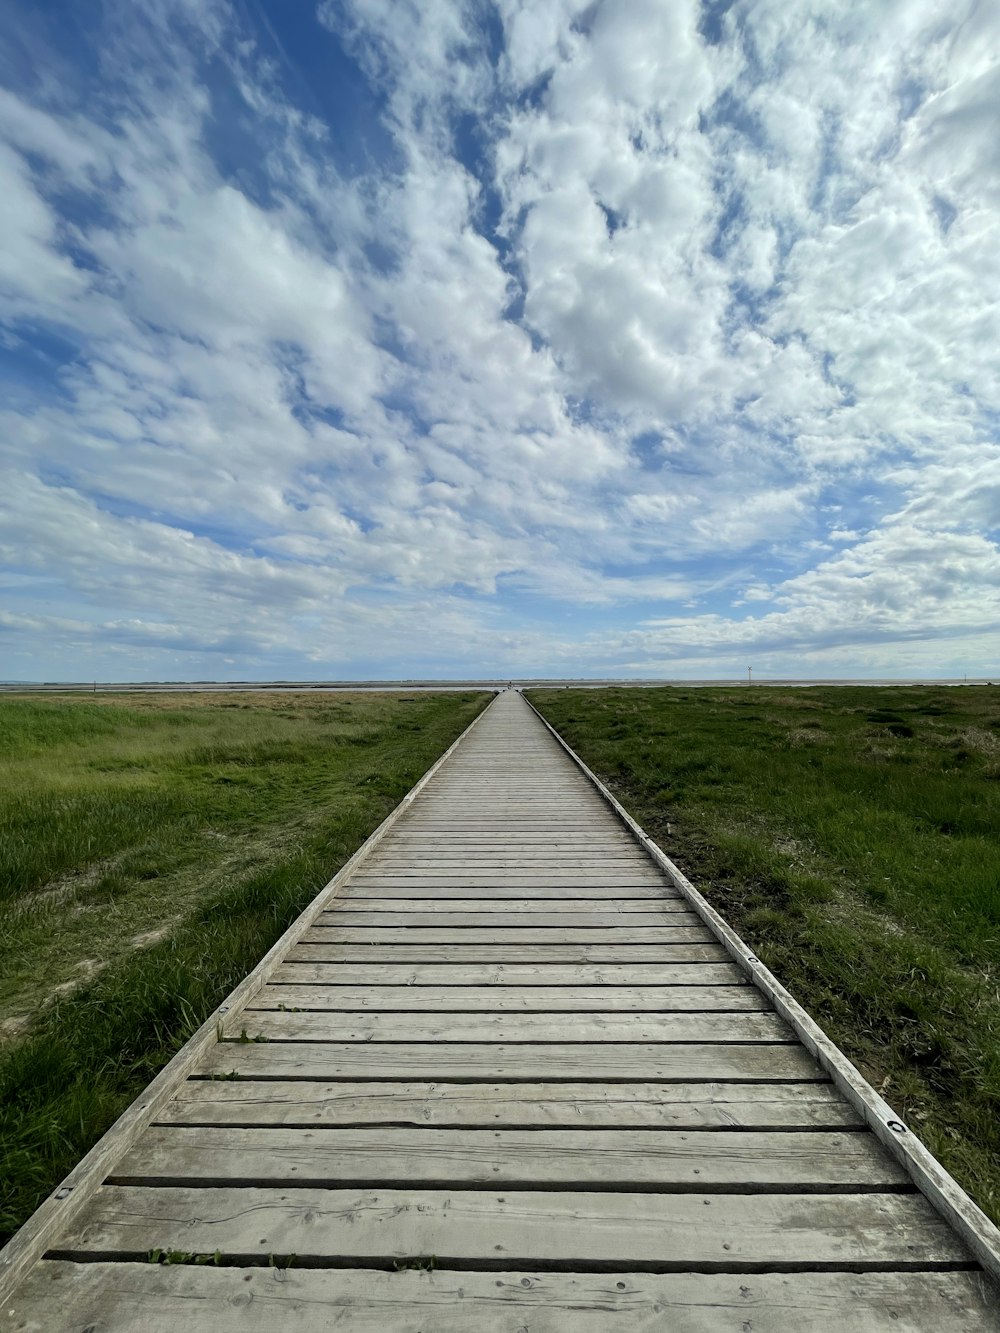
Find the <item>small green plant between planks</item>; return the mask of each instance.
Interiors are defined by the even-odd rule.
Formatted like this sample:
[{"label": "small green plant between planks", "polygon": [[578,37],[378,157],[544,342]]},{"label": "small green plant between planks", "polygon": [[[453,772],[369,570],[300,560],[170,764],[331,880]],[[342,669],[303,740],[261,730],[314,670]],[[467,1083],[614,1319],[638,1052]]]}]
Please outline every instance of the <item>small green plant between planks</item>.
[{"label": "small green plant between planks", "polygon": [[1000,1221],[1000,687],[781,688],[756,686],[731,689],[532,690],[527,696],[891,1103],[993,1220]]},{"label": "small green plant between planks", "polygon": [[284,694],[3,697],[0,703],[0,1022],[4,1023],[0,1063],[0,1242],[16,1229],[275,941],[491,697],[485,693],[426,694]]}]

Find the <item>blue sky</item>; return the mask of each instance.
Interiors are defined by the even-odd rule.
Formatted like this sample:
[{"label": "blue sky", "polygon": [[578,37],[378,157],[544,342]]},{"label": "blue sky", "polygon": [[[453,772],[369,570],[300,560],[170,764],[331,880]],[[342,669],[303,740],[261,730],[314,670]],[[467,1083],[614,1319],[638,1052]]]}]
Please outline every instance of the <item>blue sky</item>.
[{"label": "blue sky", "polygon": [[1000,8],[977,0],[748,0],[699,4],[684,0],[125,0],[86,4],[7,0],[0,44],[0,464],[0,678],[19,679],[303,678],[440,675],[701,676],[896,676],[1000,673],[1000,133]]}]

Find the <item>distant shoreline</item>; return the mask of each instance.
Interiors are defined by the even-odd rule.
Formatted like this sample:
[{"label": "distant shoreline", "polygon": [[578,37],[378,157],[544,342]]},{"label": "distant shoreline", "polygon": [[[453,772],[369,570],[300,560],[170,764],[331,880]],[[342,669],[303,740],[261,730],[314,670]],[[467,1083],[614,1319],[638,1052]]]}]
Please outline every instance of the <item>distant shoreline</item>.
[{"label": "distant shoreline", "polygon": [[518,688],[777,688],[846,687],[989,686],[995,682],[987,677],[956,678],[755,678],[751,684],[744,678],[654,679],[618,678],[586,679],[558,678],[508,678],[501,679],[420,680],[242,681],[39,682],[0,682],[0,693],[171,693],[296,692],[369,692],[499,690],[511,684]]}]

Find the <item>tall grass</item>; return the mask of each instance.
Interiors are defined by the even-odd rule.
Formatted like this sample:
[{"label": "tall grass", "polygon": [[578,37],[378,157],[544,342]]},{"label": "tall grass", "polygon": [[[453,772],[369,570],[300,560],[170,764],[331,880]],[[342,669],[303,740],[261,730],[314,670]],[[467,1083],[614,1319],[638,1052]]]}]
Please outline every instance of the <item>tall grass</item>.
[{"label": "tall grass", "polygon": [[381,696],[326,706],[308,696],[281,697],[281,707],[205,703],[165,708],[146,696],[127,707],[82,703],[73,697],[38,702],[0,698],[0,903],[49,886],[56,878],[132,847],[153,831],[218,821],[223,828],[259,817],[262,797],[283,800],[304,781],[335,777],[343,756],[365,748],[381,748],[405,733],[414,709],[423,716],[427,701],[404,703]]}]

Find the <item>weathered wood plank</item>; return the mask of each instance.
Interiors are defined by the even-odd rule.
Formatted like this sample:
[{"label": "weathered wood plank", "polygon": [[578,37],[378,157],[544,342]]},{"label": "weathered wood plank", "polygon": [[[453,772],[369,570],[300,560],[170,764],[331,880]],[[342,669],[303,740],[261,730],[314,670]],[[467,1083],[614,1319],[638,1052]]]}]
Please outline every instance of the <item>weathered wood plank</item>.
[{"label": "weathered wood plank", "polygon": [[744,973],[732,963],[684,963],[616,965],[502,964],[456,962],[445,964],[362,964],[289,961],[277,968],[271,979],[273,984],[303,984],[341,986],[488,986],[500,988],[507,986],[559,987],[584,986],[682,986],[695,985],[749,987]]},{"label": "weathered wood plank", "polygon": [[544,857],[521,857],[485,856],[479,858],[465,855],[451,857],[401,858],[391,857],[372,865],[371,872],[393,877],[432,877],[440,875],[447,877],[465,874],[476,876],[488,874],[504,878],[557,875],[564,878],[576,874],[584,877],[621,879],[634,874],[641,880],[645,878],[645,867],[640,859],[625,861],[592,857],[573,862],[558,856]]},{"label": "weathered wood plank", "polygon": [[484,816],[468,815],[450,818],[442,814],[409,826],[400,836],[405,836],[410,842],[433,846],[440,841],[464,841],[494,846],[509,833],[512,845],[545,846],[562,846],[572,842],[579,846],[588,846],[597,841],[614,846],[636,845],[628,831],[606,821],[606,812],[593,811],[576,818],[564,812],[548,811],[547,807],[539,817],[501,815],[493,820],[486,820]]},{"label": "weathered wood plank", "polygon": [[399,1042],[484,1043],[488,1042],[635,1043],[710,1043],[785,1042],[795,1040],[785,1022],[773,1013],[578,1013],[570,1019],[561,1014],[535,1013],[422,1013],[374,1012],[370,1013],[294,1012],[247,1008],[226,1031],[225,1041],[239,1040],[241,1029],[253,1036],[263,1035],[271,1042]]},{"label": "weathered wood plank", "polygon": [[109,1176],[109,1183],[123,1185],[277,1185],[287,1187],[408,1186],[419,1183],[432,1188],[468,1187],[645,1189],[771,1191],[887,1189],[909,1183],[902,1169],[869,1134],[791,1130],[779,1133],[734,1130],[726,1132],[642,1129],[516,1130],[377,1127],[340,1129],[153,1126],[137,1141]]},{"label": "weathered wood plank", "polygon": [[722,1044],[563,1043],[507,1045],[500,1043],[373,1043],[331,1043],[218,1043],[207,1051],[201,1069],[204,1075],[225,1077],[234,1071],[247,1078],[372,1079],[417,1079],[478,1082],[495,1080],[601,1082],[663,1080],[678,1081],[825,1081],[825,1076],[800,1045]]},{"label": "weathered wood plank", "polygon": [[573,944],[594,944],[595,934],[609,945],[647,945],[713,941],[711,933],[705,926],[671,926],[607,927],[600,931],[584,928],[564,928],[556,933],[542,927],[493,925],[481,928],[471,927],[450,930],[446,927],[389,927],[378,925],[363,927],[343,926],[335,922],[330,925],[314,925],[309,932],[310,941],[323,934],[329,934],[334,942],[370,944],[401,944],[418,947],[424,944],[445,944],[450,946],[511,944],[516,946],[556,942],[562,946]]},{"label": "weathered wood plank", "polygon": [[[670,881],[650,862],[634,859],[616,874],[616,882],[620,884],[653,884],[670,887]],[[434,876],[439,872],[432,867],[416,867],[401,858],[395,865],[373,865],[358,876],[362,878],[382,877],[391,878],[425,878]],[[549,878],[561,878],[567,881],[601,880],[608,878],[608,868],[595,863],[578,866],[569,866],[560,862],[554,862],[547,872]],[[536,872],[535,866],[522,869],[487,865],[468,866],[468,873],[482,876],[490,874],[504,879],[532,877]],[[451,875],[462,872],[463,862],[440,867],[440,873]]]},{"label": "weathered wood plank", "polygon": [[548,866],[505,866],[456,864],[435,866],[416,866],[402,860],[393,865],[374,865],[355,876],[361,880],[384,878],[388,880],[435,880],[467,876],[481,880],[499,880],[503,882],[526,880],[530,882],[555,880],[564,884],[600,884],[613,876],[617,885],[646,884],[669,885],[669,879],[649,861],[636,860],[621,868],[593,864],[573,866],[558,861]]},{"label": "weathered wood plank", "polygon": [[[579,902],[617,901],[642,899],[652,904],[681,901],[665,881],[624,887],[616,883],[602,882],[581,888],[575,883],[569,885],[555,884],[534,888],[505,884],[483,886],[472,901],[488,904],[499,904],[505,901],[542,902],[562,901],[572,908]],[[383,882],[378,879],[354,876],[344,894],[352,900],[405,901],[425,901],[425,893],[432,892],[434,901],[454,900],[459,901],[468,900],[468,888],[460,883],[438,883],[423,891],[420,883]]]},{"label": "weathered wood plank", "polygon": [[[603,840],[609,845],[633,842],[628,831],[616,821],[601,821],[596,823],[586,815],[577,819],[548,817],[546,803],[541,809],[541,817],[536,816],[533,820],[525,819],[507,818],[502,821],[519,838],[548,841],[563,845],[575,839],[584,842]],[[451,838],[489,841],[498,821],[486,821],[487,826],[483,827],[484,820],[460,820],[440,814],[430,818],[412,810],[410,818],[400,824],[399,839],[408,842],[426,841],[440,834]]]},{"label": "weathered wood plank", "polygon": [[530,871],[538,867],[566,869],[589,868],[628,871],[634,864],[644,869],[648,864],[647,856],[634,844],[629,849],[617,850],[596,844],[589,848],[570,851],[557,848],[513,848],[499,842],[492,846],[449,846],[438,841],[436,846],[421,850],[391,846],[372,858],[372,869],[376,871],[396,864],[415,869],[440,865],[453,869],[467,865],[474,869],[495,865],[510,869],[525,865]]},{"label": "weathered wood plank", "polygon": [[528,830],[511,821],[507,821],[502,831],[471,828],[443,828],[439,825],[420,830],[401,830],[392,843],[392,848],[421,853],[443,850],[456,851],[491,852],[498,849],[509,851],[522,848],[528,851],[566,852],[573,855],[592,851],[615,851],[631,853],[636,850],[636,843],[624,829],[602,824],[570,830],[560,820],[544,829]]},{"label": "weathered wood plank", "polygon": [[467,870],[459,872],[443,871],[435,874],[395,872],[390,876],[382,874],[376,879],[357,876],[357,881],[361,886],[376,885],[381,889],[399,888],[408,890],[410,897],[438,896],[439,891],[449,888],[464,888],[463,896],[480,896],[487,889],[517,890],[515,896],[552,896],[552,890],[572,889],[581,897],[587,897],[594,891],[613,887],[615,899],[630,896],[633,890],[647,887],[664,891],[664,882],[651,877],[643,877],[634,872],[625,883],[624,878],[597,873],[573,875],[559,871],[528,875],[499,870]]},{"label": "weathered wood plank", "polygon": [[555,1262],[568,1271],[592,1265],[651,1266],[663,1271],[706,1266],[743,1273],[760,1266],[925,1268],[929,1265],[967,1263],[967,1251],[921,1196],[909,1194],[737,1195],[532,1191],[470,1191],[145,1187],[102,1186],[60,1246],[62,1253],[144,1255],[154,1248],[266,1260],[269,1255],[293,1255],[300,1264],[343,1259],[389,1263],[432,1254],[444,1268],[458,1261],[507,1270]]},{"label": "weathered wood plank", "polygon": [[321,1011],[344,1011],[391,1010],[413,1012],[586,1012],[767,1011],[772,1007],[756,988],[747,986],[660,986],[656,987],[568,986],[557,987],[475,986],[334,986],[290,984],[282,977],[279,984],[266,985],[247,1011],[291,1009]]},{"label": "weathered wood plank", "polygon": [[436,919],[453,914],[477,913],[481,918],[499,914],[539,916],[554,915],[570,926],[574,916],[618,918],[623,915],[629,917],[641,915],[644,920],[662,913],[691,913],[690,904],[678,894],[657,898],[581,899],[577,897],[548,899],[542,897],[495,899],[477,897],[444,899],[433,897],[403,899],[393,897],[357,896],[346,891],[328,910],[339,915],[380,913],[398,916],[416,913],[433,913]]},{"label": "weathered wood plank", "polygon": [[497,912],[471,911],[453,911],[441,905],[432,910],[413,910],[388,913],[346,909],[343,904],[338,909],[322,912],[315,923],[318,928],[390,929],[408,929],[421,928],[457,930],[489,930],[498,929],[554,930],[560,933],[581,929],[611,931],[631,928],[645,933],[652,929],[691,927],[704,928],[700,918],[693,911],[680,909],[670,912],[631,913],[624,911],[529,912],[521,913],[514,909]]},{"label": "weathered wood plank", "polygon": [[500,1273],[192,1267],[47,1261],[39,1266],[8,1314],[10,1333],[51,1333],[58,1329],[92,1329],[97,1333],[176,1333],[180,1327],[193,1333],[327,1333],[332,1328],[349,1328],[352,1333],[471,1333],[510,1333],[517,1328],[537,1333],[731,1333],[828,1333],[832,1325],[856,1333],[960,1333],[1000,1333],[997,1293],[977,1273],[923,1272],[700,1274],[509,1272]]},{"label": "weathered wood plank", "polygon": [[640,882],[633,875],[628,883],[598,875],[587,880],[578,877],[564,878],[553,875],[541,877],[512,877],[506,874],[493,873],[461,876],[379,877],[370,879],[355,875],[351,882],[352,897],[370,892],[379,897],[394,897],[415,898],[474,897],[478,899],[504,897],[587,899],[606,896],[617,902],[624,897],[647,895],[652,898],[672,895],[672,890],[661,880],[648,879]]},{"label": "weathered wood plank", "polygon": [[441,1126],[540,1126],[552,1128],[640,1127],[718,1129],[821,1129],[861,1126],[862,1120],[830,1084],[795,1083],[621,1084],[464,1084],[397,1082],[382,1083],[236,1082],[191,1079],[159,1116],[160,1123],[324,1126],[382,1124]]},{"label": "weathered wood plank", "polygon": [[507,830],[512,835],[508,839],[505,833],[493,834],[477,830],[448,831],[433,827],[421,833],[402,833],[379,855],[434,856],[441,854],[452,856],[469,855],[508,855],[586,857],[594,855],[631,860],[642,855],[642,849],[626,831],[603,819],[594,819],[588,832],[567,833],[560,823],[552,829],[530,833],[518,829],[516,821],[509,821]]},{"label": "weathered wood plank", "polygon": [[[593,816],[605,817],[609,813],[596,792],[579,790],[562,794],[551,790],[540,794],[525,792],[522,797],[491,785],[497,772],[485,771],[471,780],[483,790],[462,792],[440,790],[436,793],[428,793],[421,803],[420,815],[432,823],[441,820],[457,820],[461,822],[477,818],[488,820],[508,818],[516,822],[522,820],[563,818],[583,823]],[[501,760],[498,769],[506,761]]]},{"label": "weathered wood plank", "polygon": [[[590,944],[537,944],[465,945],[460,953],[462,963],[511,964],[572,964],[623,965],[633,963],[685,963],[726,961],[729,956],[721,945],[714,942],[705,943],[640,945]],[[414,964],[453,963],[458,959],[454,945],[397,944],[374,947],[369,944],[346,944],[328,939],[329,931],[321,931],[307,937],[286,955],[290,960],[365,963]]]}]

